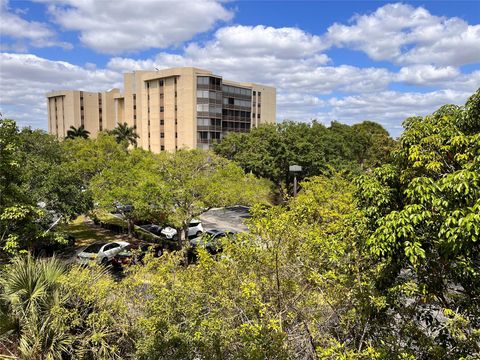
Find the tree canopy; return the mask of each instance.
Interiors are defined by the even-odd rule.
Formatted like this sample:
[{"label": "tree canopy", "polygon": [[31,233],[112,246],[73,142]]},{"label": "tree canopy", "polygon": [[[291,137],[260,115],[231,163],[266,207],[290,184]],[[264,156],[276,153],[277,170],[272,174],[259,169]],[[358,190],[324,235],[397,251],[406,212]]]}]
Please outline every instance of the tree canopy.
[{"label": "tree canopy", "polygon": [[220,155],[236,162],[247,172],[269,179],[280,187],[284,185],[288,188],[294,176],[289,172],[289,165],[299,165],[303,168],[301,173],[296,175],[301,178],[341,171],[354,175],[358,175],[362,169],[373,168],[390,161],[389,154],[395,145],[394,141],[380,125],[372,122],[366,121],[358,125],[350,126],[333,121],[329,128],[315,121],[311,124],[290,122],[262,125],[253,129],[248,133],[230,133],[214,148],[215,152]]}]

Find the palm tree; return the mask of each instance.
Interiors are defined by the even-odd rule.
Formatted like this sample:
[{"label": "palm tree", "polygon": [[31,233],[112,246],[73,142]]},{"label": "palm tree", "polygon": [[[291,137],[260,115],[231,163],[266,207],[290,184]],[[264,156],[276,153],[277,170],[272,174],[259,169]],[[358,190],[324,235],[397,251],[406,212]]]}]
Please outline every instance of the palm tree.
[{"label": "palm tree", "polygon": [[136,127],[135,125],[131,127],[126,123],[126,122],[122,124],[118,124],[116,128],[111,131],[111,133],[115,136],[118,143],[125,141],[130,144],[134,146],[138,145],[137,144],[137,138],[139,138],[139,136],[136,132]]},{"label": "palm tree", "polygon": [[66,138],[69,139],[73,139],[79,137],[86,139],[89,138],[90,132],[86,130],[85,131],[84,125],[82,125],[77,128],[76,128],[73,126],[70,127],[70,130],[67,131],[67,135]]},{"label": "palm tree", "polygon": [[58,327],[53,319],[51,311],[61,300],[59,279],[65,272],[65,267],[58,259],[52,258],[45,260],[37,260],[29,256],[15,258],[3,271],[0,277],[0,347],[12,353],[17,352],[21,358],[42,358],[61,359],[63,354],[67,351],[73,340],[71,336]]}]

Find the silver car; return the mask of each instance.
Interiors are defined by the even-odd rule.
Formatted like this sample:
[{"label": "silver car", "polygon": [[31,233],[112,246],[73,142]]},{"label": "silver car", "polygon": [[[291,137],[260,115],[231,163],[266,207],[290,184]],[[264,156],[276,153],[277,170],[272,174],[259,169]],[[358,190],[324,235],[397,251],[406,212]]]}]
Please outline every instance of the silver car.
[{"label": "silver car", "polygon": [[116,241],[114,242],[97,242],[87,247],[83,250],[77,254],[76,260],[78,264],[85,265],[95,262],[99,264],[105,265],[111,262],[113,258],[125,248],[131,244],[124,241]]}]

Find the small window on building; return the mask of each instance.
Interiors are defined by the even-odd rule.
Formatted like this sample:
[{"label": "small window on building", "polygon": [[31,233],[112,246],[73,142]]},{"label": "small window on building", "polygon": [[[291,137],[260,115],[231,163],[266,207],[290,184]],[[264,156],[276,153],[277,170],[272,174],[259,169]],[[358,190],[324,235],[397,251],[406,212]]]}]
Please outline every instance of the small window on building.
[{"label": "small window on building", "polygon": [[162,105],[160,108],[160,112],[164,112],[164,108]]},{"label": "small window on building", "polygon": [[161,151],[164,151],[165,150],[165,146],[163,145],[161,145]]},{"label": "small window on building", "polygon": [[160,138],[164,138],[164,134],[162,131],[160,134]]},{"label": "small window on building", "polygon": [[160,125],[164,125],[164,120],[162,120],[164,119],[160,120]]}]

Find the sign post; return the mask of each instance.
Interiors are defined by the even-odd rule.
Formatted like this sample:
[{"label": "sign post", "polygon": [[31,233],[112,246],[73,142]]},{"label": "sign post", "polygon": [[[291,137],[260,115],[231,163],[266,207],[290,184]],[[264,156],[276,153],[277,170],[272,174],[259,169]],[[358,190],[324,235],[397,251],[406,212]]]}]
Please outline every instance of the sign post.
[{"label": "sign post", "polygon": [[302,167],[298,165],[293,165],[289,166],[289,171],[294,173],[294,197],[296,197],[297,193],[297,178],[296,173],[302,171]]}]

